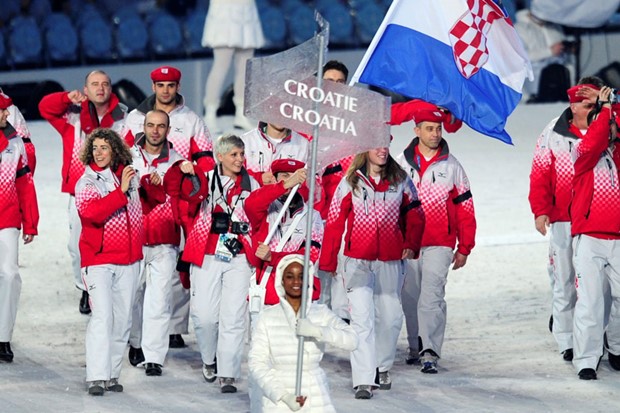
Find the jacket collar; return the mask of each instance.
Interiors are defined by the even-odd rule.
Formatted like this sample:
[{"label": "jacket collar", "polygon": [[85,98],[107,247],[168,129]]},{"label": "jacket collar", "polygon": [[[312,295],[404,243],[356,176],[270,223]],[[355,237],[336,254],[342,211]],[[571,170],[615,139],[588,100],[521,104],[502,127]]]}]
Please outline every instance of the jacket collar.
[{"label": "jacket collar", "polygon": [[[405,159],[410,166],[419,172],[419,167],[418,162],[415,161],[415,155],[416,157],[415,149],[419,144],[419,137],[415,137],[411,142],[405,149],[403,153]],[[436,161],[444,160],[448,157],[449,153],[449,148],[447,143],[443,137],[440,143],[440,149],[439,154]]]},{"label": "jacket collar", "polygon": [[[159,163],[163,163],[168,161],[170,156],[170,150],[173,144],[166,139],[163,145],[162,151],[159,155],[153,162],[153,166],[157,166]],[[136,135],[135,145],[139,147],[143,150],[146,142],[146,136],[144,132],[141,132]]]},{"label": "jacket collar", "polygon": [[[138,105],[137,110],[144,114],[145,114],[155,108],[156,99],[155,94],[152,94],[143,101]],[[175,100],[176,107],[184,106],[184,99],[182,95],[177,93]]]}]

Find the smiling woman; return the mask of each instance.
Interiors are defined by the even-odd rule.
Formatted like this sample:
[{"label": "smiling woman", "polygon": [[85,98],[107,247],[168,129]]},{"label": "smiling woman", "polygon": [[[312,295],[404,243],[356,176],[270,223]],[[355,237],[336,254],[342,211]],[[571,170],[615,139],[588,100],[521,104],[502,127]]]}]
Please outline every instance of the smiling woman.
[{"label": "smiling woman", "polygon": [[132,158],[129,149],[117,133],[110,129],[99,128],[94,130],[85,141],[80,159],[86,166],[84,174],[76,184],[76,205],[82,226],[79,244],[81,255],[82,278],[90,296],[91,317],[86,332],[86,371],[89,394],[100,396],[106,391],[123,392],[123,386],[118,383],[122,364],[122,357],[129,337],[131,310],[139,276],[139,261],[142,257],[142,209],[138,194],[138,183],[135,171],[131,166]]}]

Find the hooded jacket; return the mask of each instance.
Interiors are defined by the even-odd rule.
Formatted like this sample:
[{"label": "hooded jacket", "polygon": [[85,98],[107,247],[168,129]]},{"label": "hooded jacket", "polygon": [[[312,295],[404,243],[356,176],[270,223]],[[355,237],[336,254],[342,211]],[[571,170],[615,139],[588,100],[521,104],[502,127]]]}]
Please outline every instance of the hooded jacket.
[{"label": "hooded jacket", "polygon": [[[294,261],[303,265],[303,256],[295,254],[282,258],[275,271],[275,287],[280,299],[280,304],[265,308],[258,319],[252,338],[248,362],[250,374],[262,392],[262,410],[252,405],[252,412],[290,412],[289,408],[281,399],[287,393],[295,394],[296,369],[298,342],[296,327],[298,316],[286,299],[286,295],[282,283],[282,278],[285,268]],[[352,352],[357,346],[357,336],[353,329],[322,304],[312,303],[309,295],[306,310],[306,318],[321,329],[321,339],[305,338],[301,394],[308,397],[301,412],[323,413],[336,411],[331,401],[326,375],[319,365],[322,358],[326,343]],[[310,266],[309,279],[314,278],[314,266]]]}]

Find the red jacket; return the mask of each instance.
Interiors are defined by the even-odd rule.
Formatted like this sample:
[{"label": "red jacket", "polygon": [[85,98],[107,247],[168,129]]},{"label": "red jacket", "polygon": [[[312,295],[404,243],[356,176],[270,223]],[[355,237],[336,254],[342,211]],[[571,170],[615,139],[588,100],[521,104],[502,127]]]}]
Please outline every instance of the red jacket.
[{"label": "red jacket", "polygon": [[163,185],[155,185],[150,182],[150,173],[157,172],[163,180],[166,172],[173,164],[184,159],[172,149],[172,145],[166,141],[161,154],[150,163],[144,150],[145,134],[138,134],[136,143],[132,148],[133,161],[132,165],[140,177],[140,187],[139,192],[144,215],[143,220],[144,245],[150,246],[154,245],[167,244],[178,246],[180,242],[181,230],[175,219],[170,198],[165,192]]},{"label": "red jacket", "polygon": [[551,222],[563,222],[570,221],[569,212],[569,206],[572,198],[573,186],[573,164],[572,153],[579,140],[583,135],[570,121],[572,117],[571,108],[567,108],[560,117],[551,121],[545,128],[538,139],[531,167],[529,200],[532,212],[536,218],[542,215],[548,215]]},{"label": "red jacket", "polygon": [[107,264],[126,265],[131,264],[143,258],[142,251],[142,209],[138,193],[138,178],[134,178],[128,193],[123,193],[120,187],[119,177],[122,168],[115,174],[108,168],[101,170],[93,164],[86,168],[84,174],[76,184],[76,205],[82,224],[82,231],[80,236],[79,245],[82,267]]},{"label": "red jacket", "polygon": [[[303,191],[296,193],[288,211],[283,217],[278,230],[269,244],[271,251],[271,259],[267,261],[261,261],[257,267],[256,282],[260,282],[267,268],[271,267],[272,271],[266,287],[265,304],[274,305],[280,301],[274,286],[275,269],[282,258],[290,254],[305,254],[306,223],[307,215],[303,216],[299,221],[294,232],[284,245],[281,252],[275,251],[281,239],[295,219],[307,206],[307,192]],[[249,253],[254,255],[259,242],[264,242],[270,229],[275,225],[278,214],[284,204],[278,199],[286,193],[283,182],[278,183],[264,186],[252,192],[245,202],[244,208],[252,228],[253,234],[252,239],[253,251]],[[311,239],[310,260],[315,263],[319,257],[324,232],[322,219],[318,211],[312,209],[313,221]],[[318,299],[320,295],[320,280],[315,277],[313,287],[313,299]]]},{"label": "red jacket", "polygon": [[[224,212],[224,208],[217,201],[220,197],[214,178],[214,174],[220,171],[218,167],[205,174],[198,166],[194,167],[197,175],[202,174],[202,183],[197,193],[189,196],[187,192],[195,192],[191,186],[185,186],[182,181],[174,182],[171,178],[177,174],[178,162],[167,173],[164,179],[166,191],[170,196],[183,200],[190,201],[190,210],[195,208],[192,198],[201,200],[195,217],[187,238],[182,257],[184,261],[202,267],[205,255],[215,255],[219,235],[211,232],[212,212]],[[227,204],[234,207],[235,221],[249,222],[244,209],[244,203],[250,192],[258,188],[259,184],[243,168],[241,173],[233,183],[227,176],[220,176]],[[245,236],[239,235],[239,239],[243,245],[242,254],[251,249],[248,241],[252,236],[251,232]],[[245,254],[252,265],[257,261],[253,259],[252,254]]]},{"label": "red jacket", "polygon": [[620,183],[619,179],[620,161],[620,142],[617,138],[610,148],[609,141],[609,127],[610,111],[604,108],[598,117],[590,126],[587,133],[578,143],[573,154],[574,160],[574,194],[570,209],[572,235],[587,234],[598,238],[611,239],[620,239]]},{"label": "red jacket", "polygon": [[376,185],[372,179],[367,178],[365,168],[356,171],[359,178],[357,191],[353,191],[345,177],[341,182],[334,195],[327,220],[320,261],[320,270],[332,272],[336,270],[338,254],[342,240],[342,234],[345,233],[344,255],[356,259],[385,261],[400,260],[404,249],[411,249],[418,256],[424,227],[424,217],[417,192],[411,179],[407,178],[399,184],[393,185],[383,180]]},{"label": "red jacket", "polygon": [[56,92],[43,97],[39,104],[39,110],[43,118],[47,120],[60,134],[63,142],[62,187],[62,192],[75,194],[75,184],[84,172],[84,166],[79,159],[79,155],[86,136],[99,126],[113,129],[122,137],[126,135],[125,131],[124,120],[128,108],[121,104],[115,94],[111,94],[109,109],[100,122],[93,104],[89,101],[82,102],[81,106],[73,105],[68,96],[68,92]]},{"label": "red jacket", "polygon": [[408,172],[416,186],[425,215],[426,223],[422,240],[422,246],[446,246],[454,249],[457,239],[458,243],[457,249],[461,254],[469,255],[475,244],[476,221],[474,211],[474,206],[469,181],[462,167],[456,158],[450,154],[446,141],[442,139],[440,152],[436,159],[427,168],[421,177],[420,173],[419,164],[416,159],[415,149],[419,141],[416,137],[397,159],[401,166]]},{"label": "red jacket", "polygon": [[39,216],[35,186],[28,165],[26,149],[22,140],[9,122],[6,127],[0,130],[0,208],[0,229],[11,228],[23,229],[23,234],[32,235],[37,235],[37,229]]}]

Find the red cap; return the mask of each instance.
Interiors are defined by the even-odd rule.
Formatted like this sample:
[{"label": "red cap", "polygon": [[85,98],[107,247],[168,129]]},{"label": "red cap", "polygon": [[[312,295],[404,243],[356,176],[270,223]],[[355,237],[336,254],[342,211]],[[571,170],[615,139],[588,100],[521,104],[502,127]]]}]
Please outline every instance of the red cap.
[{"label": "red cap", "polygon": [[0,92],[0,110],[4,110],[11,106],[13,103],[11,98],[7,95],[2,92]]},{"label": "red cap", "polygon": [[277,173],[284,172],[292,173],[296,171],[305,167],[305,163],[294,159],[279,159],[272,162],[271,166],[271,170],[272,174],[276,175]]},{"label": "red cap", "polygon": [[567,92],[570,104],[571,103],[575,103],[580,102],[587,99],[587,97],[583,96],[578,96],[576,95],[579,90],[583,87],[588,87],[596,90],[600,90],[600,88],[593,84],[583,84],[579,85],[576,85],[568,89]]},{"label": "red cap", "polygon": [[163,66],[156,69],[151,72],[151,78],[153,82],[161,82],[165,81],[176,82],[180,82],[181,76],[181,72],[177,69],[173,67],[169,66]]},{"label": "red cap", "polygon": [[435,109],[423,109],[416,111],[413,115],[413,119],[416,125],[422,122],[430,122],[441,123],[446,120],[446,116],[442,111],[435,107]]}]

